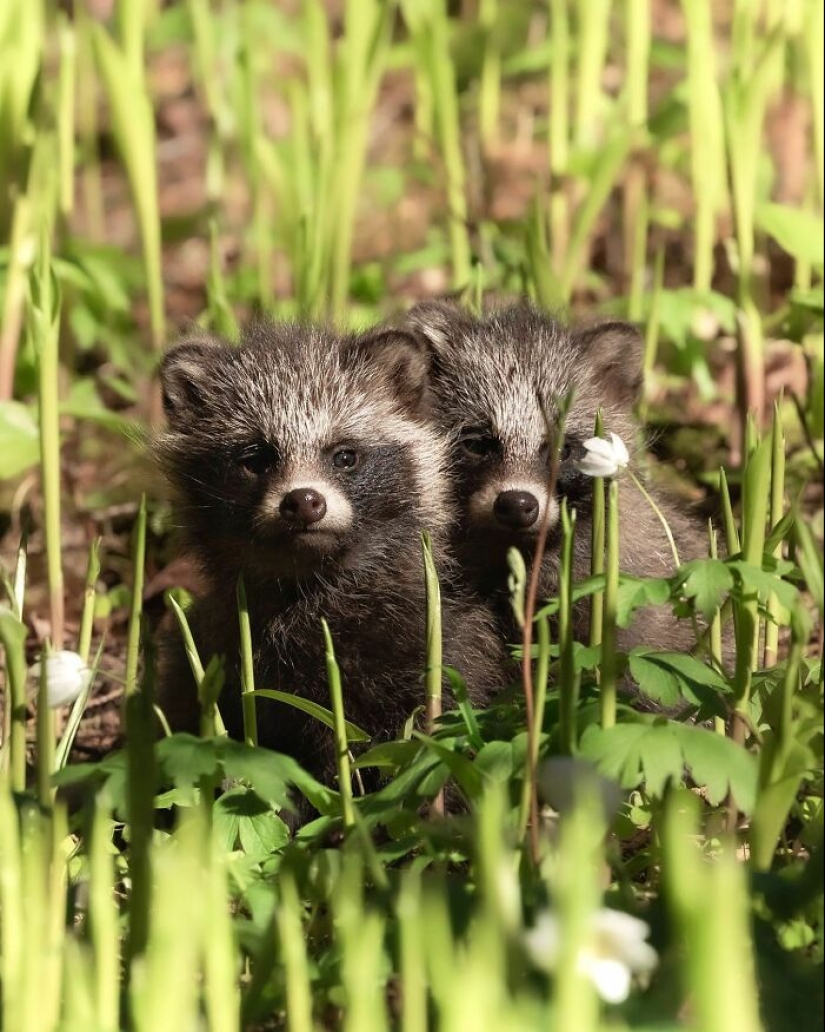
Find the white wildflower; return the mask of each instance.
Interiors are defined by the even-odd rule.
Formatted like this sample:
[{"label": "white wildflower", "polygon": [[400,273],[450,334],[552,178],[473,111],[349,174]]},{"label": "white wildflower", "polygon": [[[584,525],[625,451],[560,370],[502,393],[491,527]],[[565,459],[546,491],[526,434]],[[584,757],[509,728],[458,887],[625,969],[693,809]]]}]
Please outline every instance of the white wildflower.
[{"label": "white wildflower", "polygon": [[[658,953],[646,940],[650,930],[645,922],[619,911],[603,908],[594,913],[588,939],[578,955],[577,965],[579,972],[590,980],[603,1000],[610,1003],[620,1003],[627,999],[634,976],[645,980],[658,964]],[[550,972],[555,969],[561,949],[561,930],[557,917],[548,911],[540,914],[536,924],[525,936],[525,943],[528,953],[536,966]]]},{"label": "white wildflower", "polygon": [[630,457],[626,446],[619,436],[611,432],[609,441],[598,437],[590,438],[584,442],[585,455],[578,463],[578,470],[589,477],[613,477],[621,470],[627,467]]},{"label": "white wildflower", "polygon": [[[88,685],[92,676],[92,672],[78,653],[68,650],[60,650],[49,654],[46,658],[46,688],[49,707],[55,709],[71,703],[83,692]],[[38,661],[32,668],[32,675],[39,680],[41,673],[41,665]]]}]

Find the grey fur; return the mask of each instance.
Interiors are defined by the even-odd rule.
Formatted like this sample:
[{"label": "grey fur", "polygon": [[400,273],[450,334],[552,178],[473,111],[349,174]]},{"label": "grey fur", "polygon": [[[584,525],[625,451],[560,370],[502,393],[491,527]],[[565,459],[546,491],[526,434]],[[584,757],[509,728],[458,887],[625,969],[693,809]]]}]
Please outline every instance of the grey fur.
[{"label": "grey fur", "polygon": [[[549,500],[553,522],[539,584],[542,598],[557,590],[559,546],[558,495],[566,492],[577,511],[574,568],[576,580],[590,574],[591,483],[574,475],[573,461],[582,441],[592,436],[597,409],[603,409],[605,429],[619,434],[631,451],[631,466],[641,476],[638,427],[631,412],[641,385],[641,342],[634,328],[614,322],[575,331],[523,302],[477,319],[451,303],[427,302],[410,310],[407,327],[432,349],[433,419],[449,445],[458,510],[453,529],[453,547],[468,581],[484,598],[494,599],[506,637],[516,636],[507,595],[507,548],[516,545],[530,561],[540,520],[528,530],[508,530],[493,519],[492,504],[501,489],[544,487],[543,512],[549,473],[543,405],[552,417],[555,401],[573,390],[573,402],[566,421],[566,443],[573,448],[569,459],[561,463],[556,499]],[[656,576],[672,573],[673,560],[663,527],[634,485],[626,483],[620,489],[621,569],[628,574]],[[620,640],[624,649],[642,643],[677,649],[689,648],[693,641],[690,629],[661,607],[643,611]],[[696,523],[666,499],[656,499],[667,517],[683,561],[705,554],[703,539]],[[480,462],[461,446],[480,429],[498,439],[499,450]],[[580,641],[588,640],[589,612],[587,606],[577,607],[574,629]]]},{"label": "grey fur", "polygon": [[[279,688],[329,706],[320,619],[328,620],[342,673],[346,716],[378,739],[396,735],[414,708],[422,703],[425,656],[425,603],[420,530],[429,529],[445,586],[444,617],[445,661],[465,674],[472,697],[482,702],[497,685],[501,659],[493,620],[487,608],[450,586],[451,569],[444,555],[448,524],[445,444],[425,418],[427,355],[411,336],[391,331],[342,338],[324,329],[264,323],[252,328],[238,347],[198,336],[168,352],[160,372],[168,425],[156,442],[156,455],[175,491],[184,547],[200,567],[205,587],[188,616],[205,662],[213,652],[225,656],[227,679],[219,707],[232,735],[241,734],[239,641],[234,592],[242,572],[249,600],[258,688]],[[331,781],[335,768],[332,732],[281,703],[261,699],[258,706],[260,743],[291,754],[318,776]],[[197,706],[191,675],[178,636],[168,635],[161,662],[160,703],[174,727],[195,730]],[[284,492],[311,483],[337,499],[335,531],[322,534],[326,518],[299,533],[279,516],[278,502]],[[331,460],[342,444],[362,456],[355,471],[338,470]]]}]

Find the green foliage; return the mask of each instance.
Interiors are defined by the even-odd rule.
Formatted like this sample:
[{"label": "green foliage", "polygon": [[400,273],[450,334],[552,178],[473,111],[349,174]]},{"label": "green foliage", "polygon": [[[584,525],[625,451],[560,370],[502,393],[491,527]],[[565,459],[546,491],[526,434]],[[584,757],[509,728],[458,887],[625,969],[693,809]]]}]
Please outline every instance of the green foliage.
[{"label": "green foliage", "polygon": [[[460,4],[431,0],[271,3],[266,0],[121,0],[107,22],[84,0],[68,6],[5,0],[0,5],[0,472],[3,527],[35,519],[31,547],[23,536],[12,569],[1,568],[0,1025],[5,1029],[258,1029],[426,1032],[693,1028],[700,1032],[803,1029],[821,1009],[823,952],[822,522],[804,482],[821,477],[823,452],[822,3],[732,4],[730,28],[704,0],[683,0],[685,39],[657,39],[651,0]],[[422,569],[428,596],[420,704],[389,740],[374,741],[346,719],[349,690],[323,624],[330,708],[256,682],[255,645],[242,582],[238,590],[246,741],[230,741],[221,720],[224,664],[190,633],[181,592],[168,592],[201,701],[200,735],[165,734],[153,702],[156,665],[147,588],[164,561],[166,509],[138,500],[131,463],[155,416],[149,381],[169,321],[184,319],[162,274],[185,233],[209,241],[199,321],[232,340],[251,309],[365,325],[449,280],[477,308],[485,291],[527,293],[548,308],[645,318],[645,413],[669,390],[692,421],[693,392],[721,407],[730,401],[716,367],[736,342],[735,427],[714,428],[736,460],[718,481],[725,544],[651,579],[620,571],[617,492],[638,489],[628,480],[595,484],[593,541],[577,542],[575,513],[565,508],[557,541],[559,597],[530,599],[530,571],[519,551],[510,556],[512,610],[526,637],[530,705],[519,683],[479,710],[459,672],[442,666],[439,571],[425,535]],[[125,747],[91,763],[70,762],[92,686],[78,697],[63,728],[27,674],[31,630],[61,637],[64,566],[72,593],[66,638],[95,673],[125,684]],[[256,705],[299,708],[336,744],[338,781],[322,785],[291,758],[257,747]],[[85,574],[66,561],[76,538],[61,540],[89,473],[114,445],[136,515],[131,556],[112,512],[113,483],[96,485],[101,513]],[[161,214],[172,122],[195,97],[205,126],[203,206],[177,220]],[[809,108],[812,152],[796,184],[766,142],[766,126]],[[616,644],[660,609],[691,627],[692,653]],[[771,337],[785,336],[808,374],[803,384],[792,360],[770,432],[761,427]],[[600,923],[640,917],[649,923],[656,970],[636,970]],[[602,1000],[598,961],[625,981],[626,1002]],[[594,551],[593,575],[576,584],[572,564],[584,545]],[[707,467],[702,428],[697,458],[673,449],[674,465]],[[121,214],[134,221],[142,253],[122,245]],[[573,628],[593,603],[588,640],[574,641]],[[110,213],[124,175],[132,208]],[[363,248],[378,213],[384,221],[374,249]],[[226,239],[238,244],[238,267],[226,268]],[[50,596],[25,588],[42,575]],[[440,713],[445,685],[456,709]]]}]

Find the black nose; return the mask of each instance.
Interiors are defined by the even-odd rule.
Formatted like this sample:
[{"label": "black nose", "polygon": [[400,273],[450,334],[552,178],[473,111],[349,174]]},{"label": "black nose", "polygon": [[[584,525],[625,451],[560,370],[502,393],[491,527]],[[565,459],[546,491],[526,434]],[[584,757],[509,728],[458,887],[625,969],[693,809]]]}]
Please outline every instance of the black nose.
[{"label": "black nose", "polygon": [[298,488],[287,493],[280,503],[279,510],[283,519],[290,523],[309,525],[321,521],[325,515],[327,510],[326,502],[323,496],[313,489],[307,488]]},{"label": "black nose", "polygon": [[493,514],[499,522],[510,528],[519,529],[530,527],[536,522],[539,512],[539,502],[535,496],[525,491],[510,490],[502,492],[498,495],[493,507]]}]

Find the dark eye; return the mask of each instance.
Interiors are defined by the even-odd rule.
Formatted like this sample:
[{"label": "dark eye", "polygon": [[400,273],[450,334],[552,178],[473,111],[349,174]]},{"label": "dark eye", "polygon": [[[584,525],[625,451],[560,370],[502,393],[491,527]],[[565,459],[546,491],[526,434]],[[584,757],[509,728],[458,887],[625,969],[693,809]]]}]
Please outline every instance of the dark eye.
[{"label": "dark eye", "polygon": [[239,456],[239,461],[242,467],[254,476],[261,476],[269,472],[277,465],[278,455],[274,448],[266,444],[257,444],[244,449]]},{"label": "dark eye", "polygon": [[359,455],[355,450],[348,448],[340,448],[333,453],[332,460],[333,466],[339,469],[348,471],[356,468],[359,463]]},{"label": "dark eye", "polygon": [[560,461],[564,462],[570,459],[572,455],[573,451],[572,446],[570,443],[565,442],[560,450],[559,455]]},{"label": "dark eye", "polygon": [[475,459],[487,459],[499,453],[500,445],[499,439],[487,433],[469,432],[461,437],[459,442],[462,449],[466,454]]}]

